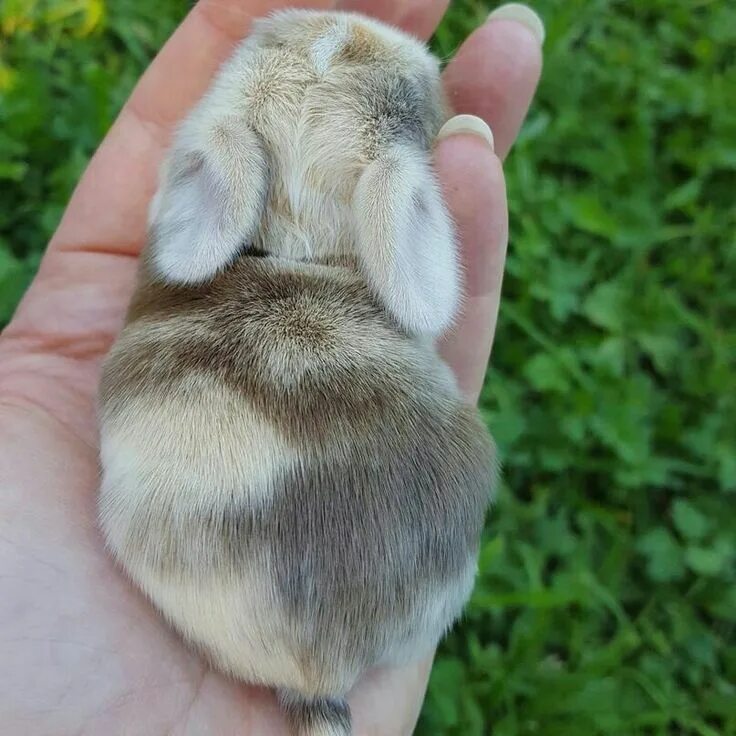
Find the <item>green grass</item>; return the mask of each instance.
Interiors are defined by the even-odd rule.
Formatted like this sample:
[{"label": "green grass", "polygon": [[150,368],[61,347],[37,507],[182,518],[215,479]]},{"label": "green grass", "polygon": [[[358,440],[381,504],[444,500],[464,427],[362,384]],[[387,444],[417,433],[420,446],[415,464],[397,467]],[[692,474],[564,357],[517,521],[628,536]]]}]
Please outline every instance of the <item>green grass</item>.
[{"label": "green grass", "polygon": [[[506,479],[488,525],[477,588],[464,621],[443,645],[435,666],[419,731],[424,736],[541,736],[736,735],[736,376],[736,64],[736,5],[726,0],[537,0],[547,25],[546,66],[540,91],[519,142],[506,165],[511,213],[511,245],[499,331],[481,408],[502,449]],[[0,129],[0,323],[6,320],[30,278],[78,175],[142,68],[186,9],[185,0],[109,0],[41,3],[29,11],[30,0],[6,0],[1,7]],[[434,41],[438,52],[447,57],[486,15],[488,3],[458,0]],[[11,22],[21,12],[34,20],[27,30]]]}]

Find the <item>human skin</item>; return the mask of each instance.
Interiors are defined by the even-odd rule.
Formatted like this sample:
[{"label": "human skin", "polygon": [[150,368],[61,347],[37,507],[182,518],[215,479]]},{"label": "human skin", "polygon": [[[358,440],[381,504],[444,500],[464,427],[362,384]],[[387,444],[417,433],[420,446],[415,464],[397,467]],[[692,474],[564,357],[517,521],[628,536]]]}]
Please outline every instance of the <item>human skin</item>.
[{"label": "human skin", "polygon": [[[145,240],[146,208],[155,188],[157,170],[174,125],[203,93],[214,71],[247,32],[251,19],[288,3],[259,0],[200,0],[148,69],[80,181],[36,277],[12,321],[0,337],[0,723],[7,736],[82,734],[279,736],[288,732],[271,691],[234,682],[213,671],[185,646],[113,564],[105,550],[95,521],[98,471],[95,399],[101,361],[119,330],[134,281],[137,256]],[[523,21],[494,16],[465,42],[445,71],[445,84],[456,112],[477,115],[488,123],[495,134],[495,153],[479,136],[460,133],[440,140],[435,148],[435,163],[460,236],[465,273],[465,301],[456,326],[441,348],[469,401],[476,401],[490,353],[498,310],[507,237],[507,214],[502,164],[530,103],[541,69],[541,42]],[[350,695],[356,736],[410,734],[421,706],[431,662],[427,660],[401,669],[371,672]],[[315,0],[299,6],[362,10],[427,39],[443,14],[448,0]]]}]

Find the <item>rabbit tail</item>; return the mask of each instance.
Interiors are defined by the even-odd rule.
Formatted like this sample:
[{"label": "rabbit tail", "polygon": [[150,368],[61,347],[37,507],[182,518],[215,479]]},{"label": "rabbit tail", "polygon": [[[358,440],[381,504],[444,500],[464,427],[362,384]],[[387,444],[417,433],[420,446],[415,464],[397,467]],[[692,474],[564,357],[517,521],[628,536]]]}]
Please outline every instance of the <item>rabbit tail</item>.
[{"label": "rabbit tail", "polygon": [[343,699],[313,698],[290,691],[279,691],[279,699],[282,707],[287,716],[294,736],[352,736],[352,730],[350,708]]}]

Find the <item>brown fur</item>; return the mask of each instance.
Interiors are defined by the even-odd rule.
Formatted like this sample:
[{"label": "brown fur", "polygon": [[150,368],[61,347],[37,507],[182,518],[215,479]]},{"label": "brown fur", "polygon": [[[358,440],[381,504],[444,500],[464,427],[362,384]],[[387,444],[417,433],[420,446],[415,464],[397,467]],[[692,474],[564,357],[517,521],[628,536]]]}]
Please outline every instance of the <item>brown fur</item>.
[{"label": "brown fur", "polygon": [[[177,136],[152,215],[151,234],[123,331],[105,363],[100,392],[103,479],[100,504],[102,524],[111,551],[173,624],[220,669],[242,679],[279,687],[297,731],[308,736],[349,734],[349,712],[341,699],[366,670],[428,653],[458,614],[470,591],[481,529],[495,470],[492,444],[476,412],[463,403],[450,372],[427,337],[453,314],[456,273],[451,229],[427,161],[433,139],[446,114],[436,66],[416,42],[361,17],[291,11],[259,25]],[[205,256],[213,258],[207,269],[188,268]],[[408,234],[399,228],[417,221],[421,228]],[[433,284],[411,282],[428,273]]]},{"label": "brown fur", "polygon": [[[388,642],[412,638],[412,612],[428,589],[461,576],[475,553],[491,478],[491,446],[475,413],[458,402],[455,388],[431,348],[422,347],[387,318],[354,270],[341,266],[298,266],[267,257],[244,257],[218,279],[202,288],[171,287],[143,276],[130,310],[128,324],[107,364],[101,391],[106,421],[114,423],[118,409],[134,395],[165,411],[168,394],[194,373],[208,373],[298,449],[300,462],[274,478],[266,513],[234,497],[227,505],[198,505],[190,517],[175,510],[141,508],[130,525],[123,554],[169,575],[184,568],[191,574],[231,574],[242,566],[270,566],[287,617],[293,621],[301,667],[318,694],[329,695],[335,658],[356,672],[374,663],[375,652],[388,653]],[[395,627],[406,619],[406,634]]]},{"label": "brown fur", "polygon": [[382,42],[377,38],[375,34],[371,33],[363,26],[356,26],[352,30],[348,41],[343,48],[340,54],[340,58],[346,62],[352,64],[366,64],[378,61],[390,52]]}]

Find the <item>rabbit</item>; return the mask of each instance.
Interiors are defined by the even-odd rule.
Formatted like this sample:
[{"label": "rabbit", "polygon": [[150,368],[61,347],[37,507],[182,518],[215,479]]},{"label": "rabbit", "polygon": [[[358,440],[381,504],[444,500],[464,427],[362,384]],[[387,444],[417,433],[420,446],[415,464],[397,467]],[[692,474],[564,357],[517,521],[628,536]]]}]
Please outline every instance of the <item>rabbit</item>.
[{"label": "rabbit", "polygon": [[431,164],[432,143],[450,111],[441,90],[438,62],[417,39],[359,14],[287,10],[259,20],[175,133],[149,213],[149,233],[123,330],[105,360],[99,394],[101,477],[99,516],[105,543],[120,566],[185,640],[228,677],[275,688],[295,735],[344,736],[353,733],[346,695],[368,669],[407,663],[429,654],[463,609],[473,587],[481,530],[497,473],[494,445],[475,409],[467,405],[433,341],[451,325],[459,307],[461,277],[454,229]]}]

